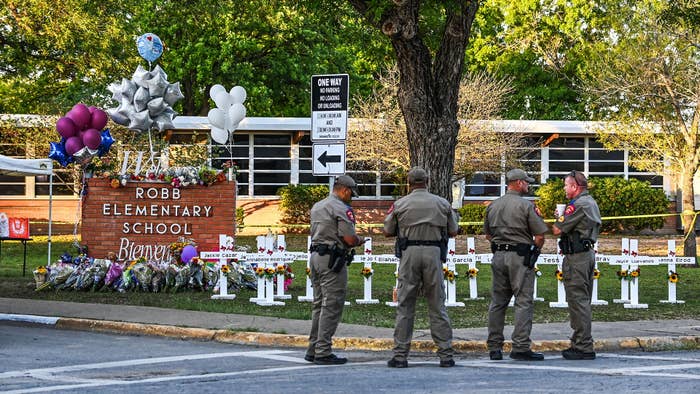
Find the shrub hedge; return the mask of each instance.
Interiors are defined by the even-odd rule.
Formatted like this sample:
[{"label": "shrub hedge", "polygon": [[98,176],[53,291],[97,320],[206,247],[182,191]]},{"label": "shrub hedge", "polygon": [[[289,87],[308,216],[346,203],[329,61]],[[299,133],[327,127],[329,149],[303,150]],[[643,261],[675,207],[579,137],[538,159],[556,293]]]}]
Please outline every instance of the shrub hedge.
[{"label": "shrub hedge", "polygon": [[[648,182],[635,179],[626,180],[621,177],[600,178],[592,177],[589,181],[589,191],[591,195],[597,202],[603,217],[618,216],[629,216],[667,213],[669,202],[663,190],[651,187]],[[567,201],[563,188],[563,179],[550,179],[534,193],[539,197],[536,203],[545,218],[553,218],[555,208],[557,203],[566,203]],[[662,217],[629,219],[604,220],[601,231],[611,232],[618,231],[639,231],[645,229],[655,230],[661,228],[664,222]]]},{"label": "shrub hedge", "polygon": [[326,185],[291,185],[291,184],[278,189],[277,194],[281,197],[280,206],[283,209],[281,222],[287,224],[304,224],[309,223],[310,217],[310,210],[315,203],[329,196],[329,187]]}]

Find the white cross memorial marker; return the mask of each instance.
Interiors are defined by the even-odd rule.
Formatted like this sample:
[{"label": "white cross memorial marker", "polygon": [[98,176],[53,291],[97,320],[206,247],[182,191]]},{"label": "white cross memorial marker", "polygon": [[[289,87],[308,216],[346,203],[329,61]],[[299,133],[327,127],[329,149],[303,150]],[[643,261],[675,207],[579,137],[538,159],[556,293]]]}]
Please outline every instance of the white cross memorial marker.
[{"label": "white cross memorial marker", "polygon": [[[678,258],[676,256],[676,245],[675,240],[668,240],[668,256],[670,260],[668,263],[668,269],[669,275],[671,272],[676,273],[676,263]],[[669,279],[668,284],[668,299],[659,301],[662,303],[675,303],[682,304],[686,301],[676,299],[676,283],[672,282]]]},{"label": "white cross memorial marker", "polygon": [[[308,274],[305,273],[306,283],[306,288],[305,286],[306,291],[304,296],[298,296],[298,302],[313,302],[313,294],[312,283],[310,277],[310,259],[311,253],[307,253],[306,262],[306,269]],[[311,248],[311,239],[310,235],[307,239],[307,251]]]},{"label": "white cross memorial marker", "polygon": [[456,243],[454,238],[450,238],[448,241],[448,249],[447,260],[443,267],[454,273],[453,281],[451,281],[446,278],[444,280],[446,295],[445,306],[450,307],[456,307],[465,306],[465,303],[456,301],[456,283],[457,279],[456,262],[461,257],[466,257],[464,256],[455,256],[456,252]]},{"label": "white cross memorial marker", "polygon": [[226,299],[231,300],[236,298],[236,294],[228,294],[228,282],[226,274],[223,272],[222,267],[227,265],[227,259],[236,259],[241,260],[246,255],[243,253],[238,253],[234,252],[234,238],[221,233],[219,236],[219,251],[215,252],[201,252],[199,257],[205,260],[218,260],[217,266],[219,269],[219,294],[215,294],[211,296],[211,299]]},{"label": "white cross memorial marker", "polygon": [[[557,302],[550,302],[548,306],[555,308],[568,308],[568,303],[566,300],[566,294],[564,285],[563,280],[557,280]],[[559,246],[560,239],[557,239],[557,247],[556,262],[558,271],[563,272],[562,266],[563,262],[562,252]]]},{"label": "white cross memorial marker", "polygon": [[[372,298],[372,275],[364,277],[364,292],[363,299],[356,299],[356,304],[378,304],[380,300]],[[364,249],[364,256],[356,256],[355,261],[359,260],[363,260],[363,268],[368,269],[372,272],[372,238],[365,238]],[[365,257],[359,259],[357,257]]]}]

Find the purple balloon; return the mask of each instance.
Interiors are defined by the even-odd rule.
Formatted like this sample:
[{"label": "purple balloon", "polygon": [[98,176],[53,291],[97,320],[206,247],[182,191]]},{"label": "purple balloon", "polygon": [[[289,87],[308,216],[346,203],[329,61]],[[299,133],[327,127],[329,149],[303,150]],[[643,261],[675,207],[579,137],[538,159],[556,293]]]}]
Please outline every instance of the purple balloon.
[{"label": "purple balloon", "polygon": [[107,114],[102,110],[96,107],[91,114],[91,119],[89,123],[89,127],[93,129],[102,130],[106,126],[108,119]]},{"label": "purple balloon", "polygon": [[69,138],[76,135],[77,129],[76,125],[70,118],[66,117],[61,117],[56,124],[56,129],[60,135],[64,138]]},{"label": "purple balloon", "polygon": [[66,138],[65,146],[65,150],[68,155],[71,156],[78,151],[84,147],[84,145],[79,136],[74,136],[67,139]]},{"label": "purple balloon", "polygon": [[192,258],[197,256],[197,251],[195,247],[191,245],[187,245],[183,247],[181,254],[181,261],[186,264],[189,263]]},{"label": "purple balloon", "polygon": [[91,116],[90,112],[87,106],[82,103],[78,103],[65,115],[70,118],[71,118],[79,130],[82,130],[86,128],[90,122]]},{"label": "purple balloon", "polygon": [[98,149],[101,143],[101,135],[99,130],[91,128],[85,131],[82,136],[82,143],[90,149]]}]

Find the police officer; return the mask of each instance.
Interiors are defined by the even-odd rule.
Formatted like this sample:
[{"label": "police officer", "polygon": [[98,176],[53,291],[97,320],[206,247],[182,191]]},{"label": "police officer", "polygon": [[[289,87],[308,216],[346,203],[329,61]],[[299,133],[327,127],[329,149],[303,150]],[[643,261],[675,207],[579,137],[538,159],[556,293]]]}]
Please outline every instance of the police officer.
[{"label": "police officer", "polygon": [[578,171],[573,171],[566,176],[564,183],[564,189],[566,196],[570,201],[566,207],[563,215],[559,216],[553,227],[553,235],[560,235],[560,247],[564,256],[562,267],[564,284],[573,334],[570,339],[572,346],[561,353],[566,360],[591,360],[596,358],[591,331],[591,299],[594,268],[595,264],[594,245],[598,237],[602,221],[597,203],[589,194],[587,188],[588,184],[585,175]]},{"label": "police officer", "polygon": [[529,184],[535,181],[521,169],[513,169],[506,174],[507,188],[506,194],[495,200],[487,207],[484,223],[484,231],[493,251],[492,268],[492,299],[489,309],[488,344],[490,360],[502,360],[503,334],[505,315],[511,297],[515,296],[514,321],[510,358],[518,360],[544,360],[543,354],[532,352],[530,335],[531,331],[534,305],[533,299],[535,274],[533,269],[537,254],[533,255],[533,245],[539,250],[544,244],[544,234],[548,229],[535,205],[521,196],[528,194]]},{"label": "police officer", "polygon": [[338,357],[332,353],[332,338],[338,326],[344,306],[347,284],[347,270],[344,258],[352,247],[362,244],[365,241],[356,234],[354,213],[350,205],[352,195],[357,196],[356,182],[350,177],[344,174],[336,179],[330,196],[314,204],[310,213],[311,220],[310,229],[311,241],[310,274],[314,295],[312,310],[312,325],[305,360],[321,365],[345,364],[348,358]]},{"label": "police officer", "polygon": [[441,257],[441,250],[446,253],[447,237],[456,235],[458,231],[458,220],[448,201],[443,198],[430,193],[426,188],[428,177],[426,171],[419,167],[413,167],[408,173],[409,194],[395,202],[390,208],[384,222],[384,235],[399,237],[397,254],[401,253],[398,276],[398,303],[394,336],[394,357],[388,361],[388,366],[394,368],[404,368],[408,366],[407,359],[411,343],[415,313],[416,299],[421,289],[427,300],[432,338],[438,347],[440,367],[454,367],[452,340],[452,329],[445,305],[445,291]]}]

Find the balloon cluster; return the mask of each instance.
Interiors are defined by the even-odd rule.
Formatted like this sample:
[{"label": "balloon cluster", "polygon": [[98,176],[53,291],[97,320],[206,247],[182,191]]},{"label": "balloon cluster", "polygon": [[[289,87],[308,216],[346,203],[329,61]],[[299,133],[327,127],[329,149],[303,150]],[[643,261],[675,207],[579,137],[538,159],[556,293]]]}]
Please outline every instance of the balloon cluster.
[{"label": "balloon cluster", "polygon": [[246,99],[246,92],[244,88],[240,86],[233,87],[228,93],[222,85],[216,84],[210,90],[210,97],[215,103],[217,107],[212,109],[208,113],[208,119],[211,125],[211,136],[213,140],[220,144],[224,144],[228,141],[229,133],[235,130],[246,115],[246,109],[243,103]]},{"label": "balloon cluster", "polygon": [[179,82],[171,85],[167,80],[167,75],[158,65],[150,72],[139,65],[131,80],[123,78],[121,83],[111,83],[108,88],[113,94],[112,99],[120,103],[118,107],[107,110],[113,121],[130,129],[140,132],[156,129],[160,131],[174,128],[172,120],[178,114],[170,107],[185,96],[181,93]]},{"label": "balloon cluster", "polygon": [[103,110],[93,106],[89,107],[82,103],[78,103],[56,122],[56,129],[62,138],[59,142],[51,142],[49,157],[64,166],[76,161],[81,164],[88,163],[94,155],[102,156],[108,152],[114,141],[108,129],[102,130],[107,125],[108,117]]}]

